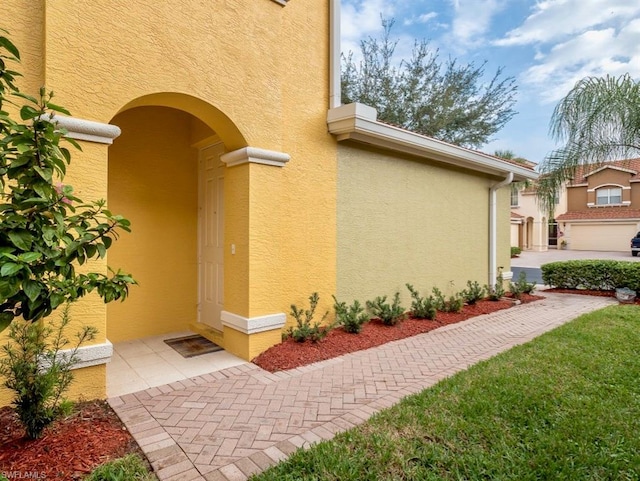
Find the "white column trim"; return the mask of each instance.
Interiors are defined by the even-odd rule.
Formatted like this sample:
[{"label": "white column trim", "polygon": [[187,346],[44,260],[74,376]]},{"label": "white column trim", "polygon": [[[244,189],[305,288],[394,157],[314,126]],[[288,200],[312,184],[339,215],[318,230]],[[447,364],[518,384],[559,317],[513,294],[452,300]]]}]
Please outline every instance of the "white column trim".
[{"label": "white column trim", "polygon": [[[77,350],[76,354],[77,362],[71,366],[72,370],[109,363],[113,354],[113,345],[107,339],[105,343],[82,346]],[[67,358],[72,354],[72,349],[67,349],[65,350],[60,350],[57,354],[57,358]],[[43,361],[43,367],[46,367],[47,362]]]},{"label": "white column trim", "polygon": [[228,167],[230,167],[247,163],[255,163],[280,167],[283,167],[290,159],[290,155],[285,153],[257,148],[251,147],[246,147],[223,154],[220,158]]},{"label": "white column trim", "polygon": [[253,334],[283,328],[286,322],[286,314],[280,313],[250,318],[245,317],[225,311],[222,311],[221,318],[223,326],[229,327],[240,332],[247,334]]},{"label": "white column trim", "polygon": [[114,139],[118,137],[121,133],[121,129],[117,126],[78,118],[47,114],[44,119],[56,124],[58,128],[66,129],[67,133],[66,136],[73,139],[105,144],[112,144]]}]

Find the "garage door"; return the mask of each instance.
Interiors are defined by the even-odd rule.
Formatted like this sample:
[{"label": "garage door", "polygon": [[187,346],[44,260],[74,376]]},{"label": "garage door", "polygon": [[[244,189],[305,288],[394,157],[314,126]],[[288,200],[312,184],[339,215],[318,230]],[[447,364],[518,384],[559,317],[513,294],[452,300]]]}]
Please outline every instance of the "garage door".
[{"label": "garage door", "polygon": [[570,248],[573,250],[616,251],[628,251],[630,239],[637,233],[637,225],[635,222],[631,224],[598,224],[580,225],[572,224],[571,231]]}]

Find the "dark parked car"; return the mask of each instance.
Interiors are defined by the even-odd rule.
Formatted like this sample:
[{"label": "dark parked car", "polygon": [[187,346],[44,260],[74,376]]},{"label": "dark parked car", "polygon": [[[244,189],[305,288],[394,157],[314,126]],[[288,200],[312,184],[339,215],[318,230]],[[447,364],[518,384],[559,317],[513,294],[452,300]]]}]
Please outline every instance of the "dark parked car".
[{"label": "dark parked car", "polygon": [[640,251],[640,232],[638,232],[635,237],[631,239],[630,243],[631,251],[632,256],[637,256]]}]

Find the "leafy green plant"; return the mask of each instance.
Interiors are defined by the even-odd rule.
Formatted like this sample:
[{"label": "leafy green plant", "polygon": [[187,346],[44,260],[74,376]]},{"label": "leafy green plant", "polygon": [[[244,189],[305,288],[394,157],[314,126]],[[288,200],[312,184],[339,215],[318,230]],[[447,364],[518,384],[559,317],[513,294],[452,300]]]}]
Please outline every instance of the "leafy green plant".
[{"label": "leafy green plant", "polygon": [[487,292],[488,299],[492,301],[497,301],[501,299],[505,295],[504,280],[502,273],[502,268],[498,268],[498,274],[496,278],[496,282],[493,286],[489,285],[486,285],[485,288]]},{"label": "leafy green plant", "polygon": [[478,301],[484,298],[487,294],[486,288],[481,286],[477,281],[467,281],[467,288],[463,290],[460,294],[463,299],[467,304],[472,305]]},{"label": "leafy green plant", "polygon": [[520,248],[516,246],[512,246],[510,249],[511,253],[511,258],[516,257],[520,255],[522,251],[521,248]]},{"label": "leafy green plant", "polygon": [[306,310],[297,308],[296,304],[292,304],[290,313],[296,321],[296,327],[290,327],[287,332],[287,337],[291,337],[297,342],[304,342],[308,340],[315,343],[323,339],[331,328],[322,325],[328,314],[328,310],[323,316],[321,320],[312,323],[319,300],[319,296],[316,291],[309,297],[310,307]]},{"label": "leafy green plant", "polygon": [[400,303],[400,293],[396,291],[392,304],[387,303],[387,296],[377,297],[372,301],[367,301],[366,304],[367,308],[372,315],[378,318],[386,325],[390,326],[395,325],[405,317],[404,310]]},{"label": "leafy green plant", "polygon": [[446,299],[443,293],[436,286],[432,289],[434,301],[436,309],[442,312],[459,312],[463,307],[464,301],[460,294],[457,293],[449,297],[449,299]]},{"label": "leafy green plant", "polygon": [[425,297],[421,297],[418,292],[412,285],[407,283],[406,286],[410,293],[412,298],[411,310],[410,311],[413,318],[433,320],[436,316],[437,310],[435,306],[435,302],[433,296]]},{"label": "leafy green plant", "polygon": [[339,302],[335,296],[333,296],[334,302],[334,309],[336,316],[336,324],[341,325],[346,332],[351,333],[357,333],[361,332],[363,324],[369,321],[369,316],[364,311],[364,307],[360,304],[358,300],[354,300],[353,304],[348,306],[345,302]]},{"label": "leafy green plant", "polygon": [[65,304],[59,324],[15,320],[9,327],[9,342],[0,349],[4,355],[0,360],[0,373],[5,379],[4,385],[15,393],[15,397],[13,403],[21,423],[24,427],[28,438],[37,439],[48,424],[69,407],[61,397],[73,381],[72,367],[78,362],[77,352],[80,345],[95,338],[97,331],[94,327],[87,326],[76,334],[76,339],[71,348],[63,352],[72,342],[64,334],[70,322],[69,304]]},{"label": "leafy green plant", "polygon": [[621,287],[627,287],[636,291],[640,291],[640,263],[629,261],[601,260],[574,260],[570,261],[561,261],[541,265],[542,277],[544,283],[553,287],[572,289],[611,290]]},{"label": "leafy green plant", "polygon": [[519,275],[518,279],[515,283],[511,282],[510,285],[510,290],[514,297],[518,299],[522,298],[522,294],[531,294],[535,290],[536,284],[527,282],[526,275],[525,271],[521,271]]},{"label": "leafy green plant", "polygon": [[144,462],[141,457],[135,454],[130,454],[121,458],[105,463],[94,470],[89,476],[85,478],[85,481],[153,481],[158,479],[154,474],[149,472]]},{"label": "leafy green plant", "polygon": [[[70,114],[67,110],[53,103],[53,93],[40,89],[39,97],[35,98],[19,91],[14,82],[20,73],[5,68],[7,62],[19,62],[20,55],[17,49],[0,31],[0,317],[0,331],[6,328],[15,318],[36,321],[50,315],[60,304],[78,299],[95,290],[105,302],[126,298],[129,285],[136,283],[132,277],[119,271],[108,276],[102,273],[76,273],[76,266],[95,258],[103,258],[120,231],[130,231],[130,224],[128,220],[107,210],[104,199],[87,204],[75,197],[72,186],[61,184],[71,157],[69,150],[60,143],[64,140],[79,149],[78,144],[65,136],[66,131],[57,127],[55,113]],[[5,103],[10,104],[25,103],[20,108],[20,121],[15,121],[3,107]]]}]

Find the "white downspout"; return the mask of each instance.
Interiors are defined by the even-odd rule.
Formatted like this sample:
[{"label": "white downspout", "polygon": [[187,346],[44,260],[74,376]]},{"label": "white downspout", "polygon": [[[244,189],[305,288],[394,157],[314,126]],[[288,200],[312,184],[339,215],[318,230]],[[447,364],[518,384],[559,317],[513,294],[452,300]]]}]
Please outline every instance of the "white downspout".
[{"label": "white downspout", "polygon": [[342,104],[341,97],[341,69],[340,62],[341,58],[340,37],[340,0],[330,0],[330,9],[329,13],[330,17],[329,56],[330,63],[329,66],[329,110],[338,107]]},{"label": "white downspout", "polygon": [[489,285],[493,286],[496,282],[498,269],[497,262],[497,190],[512,183],[514,175],[513,172],[509,172],[506,178],[502,181],[491,186],[490,189],[490,207],[489,216],[490,230],[489,234],[490,238],[489,255]]}]

